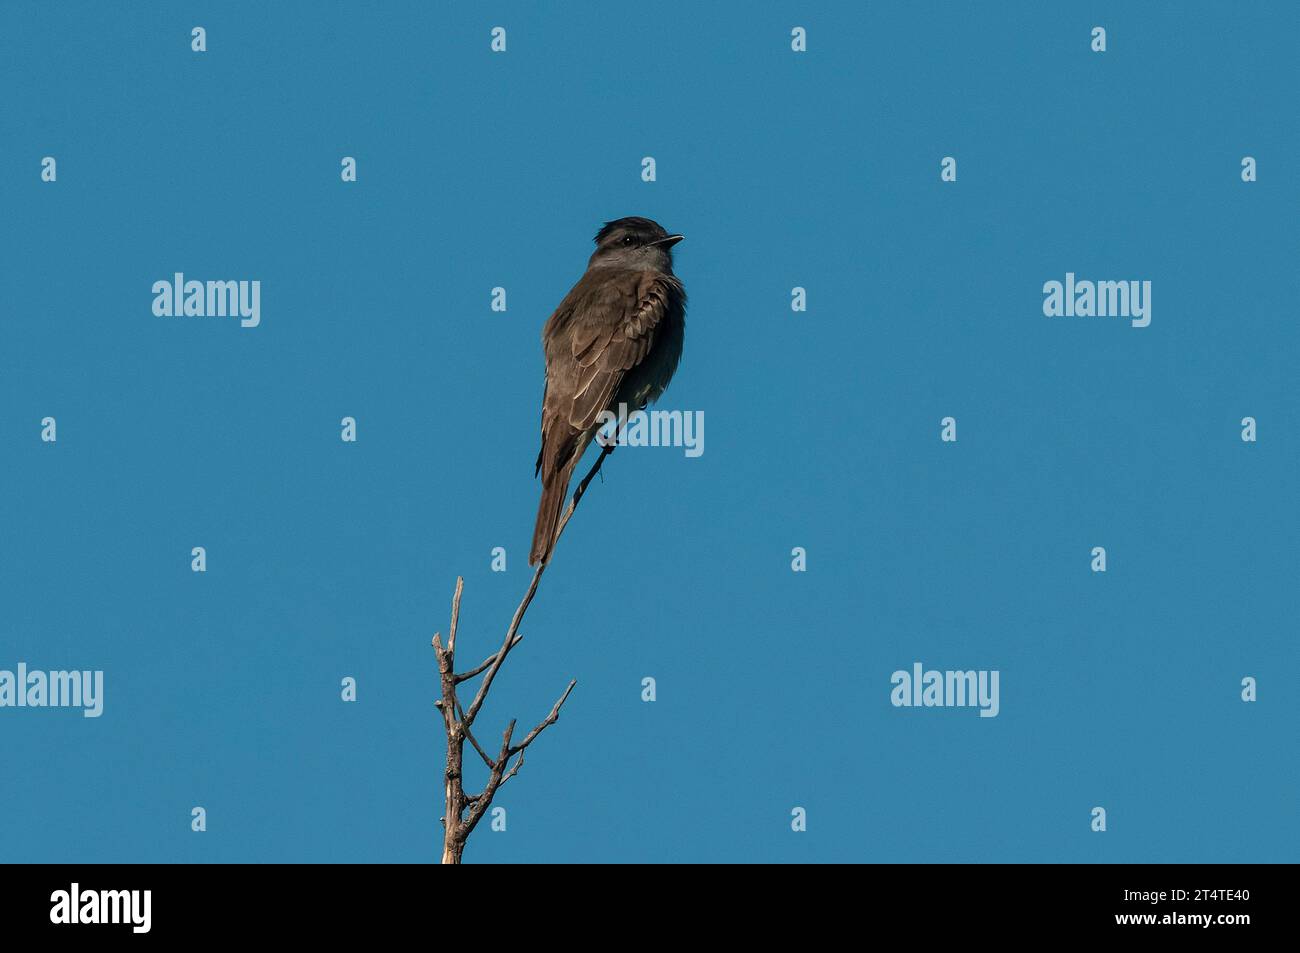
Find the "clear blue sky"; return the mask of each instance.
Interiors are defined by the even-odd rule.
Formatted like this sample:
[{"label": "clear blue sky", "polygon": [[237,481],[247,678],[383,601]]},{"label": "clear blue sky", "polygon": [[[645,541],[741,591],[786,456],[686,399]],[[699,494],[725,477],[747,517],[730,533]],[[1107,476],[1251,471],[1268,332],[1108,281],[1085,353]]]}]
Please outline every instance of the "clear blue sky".
[{"label": "clear blue sky", "polygon": [[[542,375],[539,328],[582,270],[601,221],[640,213],[686,235],[676,262],[690,295],[685,358],[663,406],[705,412],[706,453],[631,448],[615,453],[568,531],[478,727],[483,737],[542,717],[571,676],[579,685],[501,797],[508,830],[475,832],[469,861],[1293,861],[1297,859],[1297,291],[1297,9],[1200,3],[408,4],[6,3],[0,17],[4,317],[0,324],[0,665],[105,670],[105,714],[0,708],[0,861],[423,861],[436,857],[442,752],[430,636],[444,630],[456,574],[465,575],[461,655],[475,662],[494,649],[527,582]],[[151,284],[179,270],[196,279],[260,279],[262,325],[153,316]],[[890,674],[913,664],[1001,672],[1000,714],[890,706]],[[1066,275],[1153,282],[1153,323],[1043,316],[1041,287]],[[939,182],[941,157],[958,158],[958,181]],[[191,547],[207,547],[208,572],[190,572]],[[508,52],[490,53],[489,30],[507,28]],[[341,677],[358,679],[358,702],[339,701]],[[358,182],[339,181],[343,155],[357,157]],[[42,417],[57,417],[58,443],[40,442]],[[789,50],[794,25],[808,28],[808,53]],[[357,443],[338,439],[343,415],[358,419]],[[1108,28],[1108,52],[1088,49],[1094,25]],[[1259,181],[1241,182],[1242,156],[1258,158]],[[208,832],[190,832],[192,806],[207,808]],[[957,418],[958,442],[939,441],[942,417]],[[1242,677],[1259,679],[1259,701],[1240,700]],[[489,310],[492,287],[508,289],[508,312]],[[494,546],[507,547],[508,572],[489,571]],[[793,286],[807,287],[808,312],[790,311]],[[1108,551],[1106,574],[1088,569],[1094,545]],[[640,181],[641,157],[657,158],[657,182]],[[1089,830],[1092,807],[1107,808],[1108,831]],[[193,26],[206,27],[208,52],[190,51]],[[57,182],[39,181],[45,155],[57,157]],[[808,550],[808,572],[790,571],[794,546]],[[1258,419],[1258,442],[1239,439],[1246,415]],[[807,808],[808,831],[790,831],[794,806]],[[641,702],[643,677],[657,679],[658,701]]]}]

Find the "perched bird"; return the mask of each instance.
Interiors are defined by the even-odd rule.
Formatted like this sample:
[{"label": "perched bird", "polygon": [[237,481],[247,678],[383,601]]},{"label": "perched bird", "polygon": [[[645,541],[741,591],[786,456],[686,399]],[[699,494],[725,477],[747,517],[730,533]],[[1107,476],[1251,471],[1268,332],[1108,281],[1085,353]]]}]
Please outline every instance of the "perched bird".
[{"label": "perched bird", "polygon": [[596,246],[586,271],[545,324],[542,335],[546,375],[541,421],[542,440],[535,471],[542,479],[542,492],[531,550],[530,565],[549,561],[573,472],[608,411],[617,414],[620,403],[635,411],[661,396],[676,370],[683,349],[686,294],[672,267],[672,247],[684,238],[643,217],[628,217],[606,223],[594,238]]}]

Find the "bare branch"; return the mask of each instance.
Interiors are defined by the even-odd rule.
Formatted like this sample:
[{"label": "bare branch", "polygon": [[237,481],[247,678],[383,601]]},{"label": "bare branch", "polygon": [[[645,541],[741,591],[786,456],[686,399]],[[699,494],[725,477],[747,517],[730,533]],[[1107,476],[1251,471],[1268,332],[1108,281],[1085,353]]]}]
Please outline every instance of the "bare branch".
[{"label": "bare branch", "polygon": [[464,713],[457,698],[455,706],[458,716],[461,720],[465,735],[479,754],[490,771],[495,770],[497,766],[495,762],[489,757],[474,737],[468,726],[464,726],[463,722],[464,718]]},{"label": "bare branch", "polygon": [[536,591],[542,574],[548,564],[542,563],[537,566],[525,596],[516,610],[502,646],[491,665],[487,670],[466,714],[466,724],[472,724],[480,709],[494,679],[510,650],[517,642],[515,636],[519,625]]},{"label": "bare branch", "polygon": [[496,763],[488,756],[469,730],[465,729],[466,736],[469,740],[474,748],[479,754],[490,771],[497,768]]},{"label": "bare branch", "polygon": [[[466,725],[472,724],[496,675],[509,652],[517,642],[515,637],[522,619],[536,592],[540,579],[548,564],[544,562],[538,565],[523,599],[516,610],[502,646],[492,664],[488,669],[466,714]],[[575,511],[588,486],[600,470],[604,461],[614,450],[616,442],[603,447],[594,465],[580,483],[564,515],[558,524],[555,541],[557,543],[565,527]]]},{"label": "bare branch", "polygon": [[[536,593],[547,564],[542,562],[536,569],[523,598],[514,613],[500,649],[472,670],[458,675],[454,672],[454,658],[464,577],[458,577],[453,600],[447,647],[443,649],[438,634],[431,640],[439,663],[441,697],[436,704],[443,716],[447,733],[446,786],[446,811],[442,818],[444,831],[442,863],[459,865],[467,838],[489,807],[496,792],[505,781],[517,774],[524,761],[524,750],[549,726],[557,722],[561,708],[577,683],[572,680],[546,717],[517,745],[510,744],[516,724],[513,719],[504,732],[500,755],[493,760],[475,739],[471,729],[496,676],[509,653],[523,638],[518,632],[524,616]],[[467,739],[488,767],[489,777],[482,791],[476,795],[464,792],[462,774],[463,748]],[[590,484],[616,446],[616,442],[603,447],[592,468],[578,485],[568,506],[557,526],[555,541],[559,538]],[[483,673],[482,680],[468,709],[463,709],[457,696],[456,686]]]},{"label": "bare branch", "polygon": [[564,703],[576,684],[576,679],[571,681],[563,693],[557,701],[546,718],[534,728],[528,734],[520,744],[510,749],[507,754],[512,755],[523,752],[541,733],[545,728],[553,724],[558,720],[560,708]]},{"label": "bare branch", "polygon": [[[495,661],[498,654],[494,653],[489,656],[479,665],[467,672],[454,676],[458,684],[468,680],[479,674]],[[516,637],[511,648],[520,641],[522,637]]]},{"label": "bare branch", "polygon": [[[442,648],[440,641],[440,635],[436,633],[432,640],[432,646],[435,652],[439,670],[442,695],[435,703],[435,707],[442,713],[446,727],[450,735],[454,722],[453,709],[458,703],[455,697],[454,688],[454,682],[449,685],[448,681],[451,670],[451,660],[447,651]],[[449,697],[453,707],[448,706]]]},{"label": "bare branch", "polygon": [[517,719],[512,719],[503,733],[503,739],[501,751],[502,753],[498,763],[503,762],[507,752],[510,750],[510,743],[516,724]]},{"label": "bare branch", "polygon": [[524,753],[521,751],[513,766],[509,770],[502,778],[499,788],[502,785],[517,773],[524,761]]},{"label": "bare branch", "polygon": [[485,787],[471,809],[469,815],[464,824],[465,837],[472,831],[488,808],[495,793],[501,784],[511,740],[517,721],[512,719],[503,733],[501,754],[497,760],[496,766],[491,773]]},{"label": "bare branch", "polygon": [[556,533],[556,543],[575,511],[588,486],[600,470],[605,459],[614,451],[616,443],[611,443],[602,448],[599,456],[594,465],[576,489],[570,504],[558,525]]},{"label": "bare branch", "polygon": [[520,744],[511,748],[508,753],[508,757],[518,754],[516,761],[502,777],[497,787],[501,786],[518,772],[524,762],[525,750],[541,733],[548,726],[555,723],[558,719],[560,709],[571,692],[576,685],[576,679],[571,681],[546,718],[530,732]]},{"label": "bare branch", "polygon": [[463,589],[463,577],[458,576],[453,598],[447,653],[454,659],[460,606]]}]

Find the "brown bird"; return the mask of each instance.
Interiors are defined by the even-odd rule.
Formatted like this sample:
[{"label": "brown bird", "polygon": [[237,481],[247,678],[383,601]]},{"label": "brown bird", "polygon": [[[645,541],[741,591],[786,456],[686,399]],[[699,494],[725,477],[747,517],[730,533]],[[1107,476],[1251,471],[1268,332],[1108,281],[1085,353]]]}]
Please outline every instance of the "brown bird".
[{"label": "brown bird", "polygon": [[542,334],[546,376],[541,422],[542,442],[535,470],[542,478],[542,490],[529,564],[546,563],[550,558],[572,475],[582,455],[607,417],[601,415],[606,411],[617,414],[620,403],[638,411],[663,394],[679,363],[684,341],[685,290],[673,273],[671,248],[684,237],[669,233],[654,221],[636,216],[607,222],[594,238],[596,247],[586,271],[545,324]]}]

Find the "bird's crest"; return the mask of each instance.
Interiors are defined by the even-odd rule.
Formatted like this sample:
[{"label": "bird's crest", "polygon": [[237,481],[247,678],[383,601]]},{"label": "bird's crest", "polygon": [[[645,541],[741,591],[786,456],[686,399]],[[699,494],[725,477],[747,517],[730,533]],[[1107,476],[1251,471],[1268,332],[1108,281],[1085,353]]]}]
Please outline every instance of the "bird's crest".
[{"label": "bird's crest", "polygon": [[613,233],[620,230],[624,230],[646,241],[650,241],[667,236],[667,232],[655,221],[640,216],[632,216],[606,222],[593,239],[595,244],[599,246]]}]

